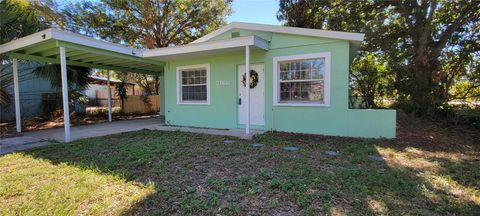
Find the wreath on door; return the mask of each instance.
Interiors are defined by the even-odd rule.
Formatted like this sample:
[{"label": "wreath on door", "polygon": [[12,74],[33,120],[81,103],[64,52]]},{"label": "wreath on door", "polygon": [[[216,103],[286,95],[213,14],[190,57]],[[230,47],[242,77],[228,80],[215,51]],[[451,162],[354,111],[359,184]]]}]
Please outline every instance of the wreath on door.
[{"label": "wreath on door", "polygon": [[[258,82],[258,73],[254,70],[250,70],[250,88],[253,88],[257,86]],[[243,76],[242,83],[245,88],[246,86],[246,73],[244,73]]]}]

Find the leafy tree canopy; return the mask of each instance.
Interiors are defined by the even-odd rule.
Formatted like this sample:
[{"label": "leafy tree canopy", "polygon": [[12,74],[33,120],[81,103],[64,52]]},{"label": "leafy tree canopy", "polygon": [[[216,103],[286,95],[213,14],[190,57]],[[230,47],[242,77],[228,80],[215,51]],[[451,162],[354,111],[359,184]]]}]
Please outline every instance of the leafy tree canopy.
[{"label": "leafy tree canopy", "polygon": [[[38,11],[41,11],[45,20],[67,30],[88,35],[112,42],[119,43],[138,48],[158,48],[188,43],[218,28],[226,23],[225,19],[231,12],[231,0],[184,0],[180,1],[174,0],[103,0],[99,2],[83,1],[76,3],[62,4],[52,0],[42,0],[36,6]],[[159,94],[158,75],[154,76],[134,73],[118,73],[113,75],[137,83],[142,87],[147,94],[154,93]]]},{"label": "leafy tree canopy", "polygon": [[102,38],[108,41],[124,43],[131,46],[143,48],[155,48],[187,43],[225,24],[225,17],[231,13],[231,0],[187,0],[183,1],[169,0],[147,0],[143,1],[131,0],[102,0],[99,2],[83,1],[78,3],[72,3],[65,5],[61,5],[51,0],[44,0],[37,6],[39,10],[43,11],[46,18],[63,28],[74,32],[78,32]]},{"label": "leafy tree canopy", "polygon": [[[314,0],[309,1],[301,0],[280,0],[280,7],[277,17],[287,25],[292,26],[342,31],[363,32],[366,36],[359,58],[366,58],[371,52],[387,62],[387,72],[384,77],[393,76],[395,81],[391,83],[396,91],[398,104],[421,115],[436,115],[440,113],[442,107],[447,107],[450,100],[474,97],[478,100],[480,95],[474,94],[480,87],[480,73],[479,69],[480,49],[480,5],[476,0],[454,1],[431,0],[413,1],[409,0],[397,1],[365,0],[354,1],[334,0],[330,1]],[[452,88],[462,80],[462,89],[467,93],[452,92]],[[378,64],[372,59],[371,64]]]},{"label": "leafy tree canopy", "polygon": [[39,20],[37,18],[35,11],[31,7],[28,1],[24,0],[5,0],[0,2],[0,44],[3,44],[15,39],[26,36],[33,33],[37,32],[46,28],[46,25]]}]

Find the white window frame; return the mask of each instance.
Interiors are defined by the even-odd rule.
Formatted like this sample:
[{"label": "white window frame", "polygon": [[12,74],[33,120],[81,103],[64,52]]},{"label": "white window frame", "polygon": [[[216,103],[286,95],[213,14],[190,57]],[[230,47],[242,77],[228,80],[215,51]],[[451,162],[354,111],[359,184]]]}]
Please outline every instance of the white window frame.
[{"label": "white window frame", "polygon": [[[199,64],[197,65],[192,65],[182,66],[176,67],[177,91],[177,104],[194,105],[209,105],[210,103],[210,64]],[[207,96],[207,100],[205,101],[186,101],[182,100],[182,98],[181,91],[182,93],[181,72],[184,70],[190,70],[192,69],[206,69],[206,74]]]},{"label": "white window frame", "polygon": [[[330,103],[331,73],[331,52],[322,52],[320,53],[316,53],[296,55],[285,56],[281,56],[273,57],[273,102],[274,106],[304,106],[325,107],[329,107]],[[283,61],[307,60],[310,59],[316,59],[319,58],[324,58],[325,60],[324,88],[324,103],[306,101],[290,102],[280,102],[280,87],[279,72],[279,63]]]}]

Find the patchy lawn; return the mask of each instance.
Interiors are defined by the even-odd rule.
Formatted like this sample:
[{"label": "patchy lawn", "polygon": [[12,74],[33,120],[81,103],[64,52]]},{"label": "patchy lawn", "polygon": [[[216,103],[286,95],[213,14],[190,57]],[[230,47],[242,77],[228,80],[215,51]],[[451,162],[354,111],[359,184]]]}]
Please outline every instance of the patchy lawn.
[{"label": "patchy lawn", "polygon": [[[268,133],[258,137],[253,141],[238,140],[229,144],[224,143],[225,137],[179,132],[164,132],[143,130],[141,131],[76,141],[70,144],[57,144],[0,157],[0,211],[7,215],[42,214],[76,215],[80,214],[95,215],[193,214],[250,215],[265,214],[272,215],[325,214],[396,215],[400,214],[421,215],[441,214],[474,215],[480,213],[480,161],[478,146],[473,145],[471,137],[450,146],[442,143],[449,139],[425,132],[425,136],[410,135],[405,131],[401,132],[397,140],[354,139],[279,133]],[[285,145],[299,147],[298,151],[289,152],[284,150]],[[339,153],[336,157],[325,154],[326,150],[334,150]],[[252,143],[263,143],[265,147],[253,148]],[[370,156],[382,156],[385,160],[373,160]]]}]

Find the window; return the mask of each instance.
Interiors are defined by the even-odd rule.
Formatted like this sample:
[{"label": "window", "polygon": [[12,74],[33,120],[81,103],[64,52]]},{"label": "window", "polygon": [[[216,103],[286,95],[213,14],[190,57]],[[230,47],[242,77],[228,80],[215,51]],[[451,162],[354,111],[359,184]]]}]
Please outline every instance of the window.
[{"label": "window", "polygon": [[317,54],[313,54],[290,56],[275,57],[273,62],[275,74],[274,79],[274,101],[277,106],[287,105],[302,106],[329,106],[329,94],[330,60],[330,53],[319,53]]},{"label": "window", "polygon": [[177,67],[177,104],[209,104],[209,65],[193,65],[191,66],[187,66]]}]

